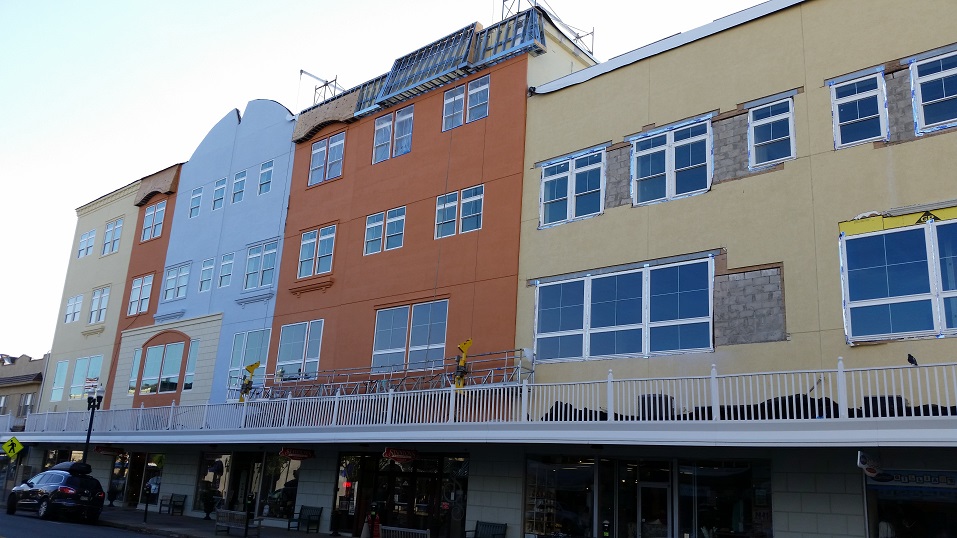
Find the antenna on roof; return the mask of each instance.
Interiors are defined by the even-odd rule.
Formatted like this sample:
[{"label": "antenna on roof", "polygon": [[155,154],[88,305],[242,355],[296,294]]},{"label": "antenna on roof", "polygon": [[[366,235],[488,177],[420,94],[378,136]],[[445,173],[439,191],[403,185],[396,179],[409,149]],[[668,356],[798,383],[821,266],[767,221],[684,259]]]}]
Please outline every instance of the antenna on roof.
[{"label": "antenna on roof", "polygon": [[[522,10],[521,8],[522,0],[502,0],[502,11],[501,20],[505,20],[507,18],[517,14]],[[536,0],[530,0],[530,5],[533,6],[537,4]]]},{"label": "antenna on roof", "polygon": [[319,104],[319,103],[336,96],[337,94],[346,91],[337,82],[337,77],[329,81],[316,76],[304,70],[300,70],[300,80],[304,74],[320,83],[314,87],[314,98],[313,105]]}]

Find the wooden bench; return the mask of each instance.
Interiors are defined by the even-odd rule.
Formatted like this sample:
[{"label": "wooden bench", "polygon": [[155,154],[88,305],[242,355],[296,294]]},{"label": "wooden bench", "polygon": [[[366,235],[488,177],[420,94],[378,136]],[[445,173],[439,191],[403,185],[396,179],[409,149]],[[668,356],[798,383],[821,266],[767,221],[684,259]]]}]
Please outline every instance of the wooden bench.
[{"label": "wooden bench", "polygon": [[262,519],[263,518],[249,517],[247,513],[242,511],[216,510],[216,518],[215,533],[225,532],[228,535],[230,529],[237,529],[243,531],[243,536],[260,536]]},{"label": "wooden bench", "polygon": [[466,538],[505,538],[506,534],[507,524],[503,523],[494,523],[482,521],[476,521],[475,529],[470,531],[466,531]]},{"label": "wooden bench", "polygon": [[380,538],[430,538],[430,530],[423,530],[384,526],[380,526]]},{"label": "wooden bench", "polygon": [[301,530],[303,523],[306,527],[306,534],[310,533],[313,529],[319,534],[320,521],[323,507],[318,507],[302,505],[298,513],[289,518],[287,522],[287,530],[292,530],[294,526],[296,530]]},{"label": "wooden bench", "polygon": [[180,514],[178,515],[183,515],[187,496],[184,494],[170,494],[160,498],[159,509],[159,513],[165,512],[171,515]]}]

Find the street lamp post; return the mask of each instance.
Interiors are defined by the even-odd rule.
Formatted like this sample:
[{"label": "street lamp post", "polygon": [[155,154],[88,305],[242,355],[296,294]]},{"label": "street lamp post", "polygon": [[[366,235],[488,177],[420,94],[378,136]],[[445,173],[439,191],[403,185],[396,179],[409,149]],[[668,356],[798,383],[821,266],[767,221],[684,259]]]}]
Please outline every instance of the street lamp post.
[{"label": "street lamp post", "polygon": [[82,463],[86,464],[89,447],[91,434],[93,427],[95,411],[99,409],[104,396],[104,389],[100,387],[95,392],[92,388],[87,392],[87,396],[88,409],[90,412],[89,424],[83,451]]}]

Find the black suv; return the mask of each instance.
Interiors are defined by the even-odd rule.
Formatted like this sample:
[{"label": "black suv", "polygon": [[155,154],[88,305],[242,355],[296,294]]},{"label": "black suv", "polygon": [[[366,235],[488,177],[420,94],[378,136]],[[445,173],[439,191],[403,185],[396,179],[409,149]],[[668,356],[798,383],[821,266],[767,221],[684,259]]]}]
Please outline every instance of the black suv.
[{"label": "black suv", "polygon": [[6,510],[7,514],[13,514],[18,510],[36,511],[40,518],[49,519],[59,514],[69,514],[84,517],[90,524],[98,520],[103,507],[105,494],[99,481],[89,475],[91,468],[87,463],[65,462],[56,465],[50,469],[40,473],[12,489],[8,498]]}]

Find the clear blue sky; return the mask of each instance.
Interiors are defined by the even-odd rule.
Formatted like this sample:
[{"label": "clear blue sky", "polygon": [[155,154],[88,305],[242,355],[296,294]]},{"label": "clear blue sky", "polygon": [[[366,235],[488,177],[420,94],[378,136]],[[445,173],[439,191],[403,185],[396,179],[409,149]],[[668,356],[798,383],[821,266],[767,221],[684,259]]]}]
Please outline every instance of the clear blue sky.
[{"label": "clear blue sky", "polygon": [[[346,89],[388,71],[394,59],[475,21],[487,25],[501,19],[502,0],[366,0],[346,2],[326,0],[166,0],[159,2],[120,0],[0,0],[0,178],[5,189],[0,198],[0,244],[4,245],[0,266],[0,353],[38,357],[51,349],[54,330],[62,314],[63,280],[73,248],[76,208],[135,180],[187,159],[214,123],[234,107],[242,111],[249,99],[274,99],[295,112],[311,103],[312,81],[299,76],[300,68],[324,78],[337,78]],[[551,0],[543,4],[571,26],[595,31],[594,53],[601,61],[751,6],[760,0],[595,0]],[[110,308],[119,308],[121,292],[112,295]]]}]

